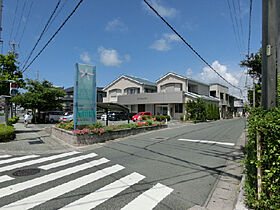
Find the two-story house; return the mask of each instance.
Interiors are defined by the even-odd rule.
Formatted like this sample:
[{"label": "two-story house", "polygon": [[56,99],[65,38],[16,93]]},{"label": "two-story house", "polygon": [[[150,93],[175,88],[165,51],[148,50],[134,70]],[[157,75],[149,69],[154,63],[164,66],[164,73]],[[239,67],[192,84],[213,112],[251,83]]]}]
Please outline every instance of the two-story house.
[{"label": "two-story house", "polygon": [[226,114],[229,110],[230,106],[230,101],[229,88],[226,86],[222,85],[218,83],[214,83],[210,84],[210,94],[212,97],[216,97],[216,98],[220,99],[219,105],[220,111],[220,117],[225,119],[226,118]]},{"label": "two-story house", "polygon": [[159,78],[155,83],[148,80],[140,78],[124,75],[120,76],[102,90],[107,93],[107,97],[103,97],[103,102],[115,102],[127,106],[133,114],[142,111],[147,111],[157,115],[170,115],[174,119],[179,119],[181,115],[185,114],[184,104],[189,100],[195,100],[198,98],[202,98],[208,103],[213,103],[218,105],[219,99],[209,96],[209,85],[177,74],[172,72],[171,72]]}]

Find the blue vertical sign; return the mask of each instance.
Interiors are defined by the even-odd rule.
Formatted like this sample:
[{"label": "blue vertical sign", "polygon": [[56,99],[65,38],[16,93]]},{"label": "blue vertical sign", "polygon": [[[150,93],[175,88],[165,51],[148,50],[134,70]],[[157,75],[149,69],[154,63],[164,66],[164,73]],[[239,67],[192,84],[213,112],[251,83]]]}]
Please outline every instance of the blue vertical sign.
[{"label": "blue vertical sign", "polygon": [[87,125],[92,124],[96,122],[96,67],[94,66],[83,64],[76,63],[75,66],[75,75],[74,82],[75,80],[74,89],[74,130],[76,130],[78,124],[79,125]]}]

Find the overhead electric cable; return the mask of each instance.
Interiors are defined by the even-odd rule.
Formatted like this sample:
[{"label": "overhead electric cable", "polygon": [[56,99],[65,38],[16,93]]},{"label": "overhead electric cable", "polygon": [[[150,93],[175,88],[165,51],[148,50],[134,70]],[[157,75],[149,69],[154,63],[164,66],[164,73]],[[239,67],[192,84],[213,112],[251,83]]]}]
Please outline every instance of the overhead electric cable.
[{"label": "overhead electric cable", "polygon": [[39,56],[49,44],[54,38],[67,22],[75,12],[83,1],[84,0],[80,0],[79,2],[70,14],[61,25],[49,40],[40,51],[33,59],[23,71],[22,73],[24,73],[29,67]]},{"label": "overhead electric cable", "polygon": [[46,30],[46,29],[50,22],[58,7],[61,2],[61,0],[58,0],[58,1],[55,8],[54,9],[52,13],[44,27],[39,37],[30,53],[24,64],[23,69],[24,69],[26,65],[33,53],[35,49],[40,41]]},{"label": "overhead electric cable", "polygon": [[9,43],[11,40],[12,36],[15,22],[17,12],[18,8],[18,0],[16,2],[16,6],[15,13],[13,19],[11,30],[10,36],[9,39]]},{"label": "overhead electric cable", "polygon": [[15,39],[16,39],[19,29],[21,25],[21,20],[22,22],[23,15],[26,5],[27,0],[25,0],[24,3],[21,13],[20,20],[19,18],[17,29],[16,27],[16,32],[14,38]]},{"label": "overhead electric cable", "polygon": [[232,12],[233,14],[229,0],[227,0],[227,2],[230,14],[230,17],[232,24],[234,34],[237,45],[238,50],[239,50],[241,56],[241,54],[242,50],[240,38],[238,35],[237,30],[235,24],[235,22],[233,18],[233,16]]},{"label": "overhead electric cable", "polygon": [[237,31],[240,41],[242,53],[245,48],[245,43],[243,38],[242,40],[242,35],[241,31],[242,31],[241,25],[240,16],[237,15],[237,9],[235,3],[236,0],[232,0],[233,9],[234,17],[237,28]]},{"label": "overhead electric cable", "polygon": [[194,54],[198,56],[208,67],[212,70],[221,78],[227,83],[233,87],[240,90],[242,92],[241,88],[238,87],[232,84],[228,81],[207,62],[188,42],[186,42],[186,40],[170,25],[154,8],[145,0],[144,1],[153,11],[171,30],[188,46]]},{"label": "overhead electric cable", "polygon": [[23,30],[21,36],[19,40],[19,44],[21,44],[22,39],[26,29],[27,24],[29,23],[29,19],[31,11],[33,4],[33,0],[30,5],[28,13],[25,24],[24,25]]}]

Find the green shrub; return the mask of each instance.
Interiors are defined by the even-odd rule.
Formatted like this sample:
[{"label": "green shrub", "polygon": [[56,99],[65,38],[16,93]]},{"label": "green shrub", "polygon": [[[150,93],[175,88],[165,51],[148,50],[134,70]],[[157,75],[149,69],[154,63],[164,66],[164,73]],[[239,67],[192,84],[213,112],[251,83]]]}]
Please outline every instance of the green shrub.
[{"label": "green shrub", "polygon": [[144,122],[147,118],[147,116],[142,116],[142,120],[144,120]]},{"label": "green shrub", "polygon": [[0,142],[4,142],[6,141],[13,140],[15,137],[15,131],[13,127],[14,126],[7,126],[3,124],[0,124]]},{"label": "green shrub", "polygon": [[206,109],[206,105],[203,99],[197,99],[197,102],[196,102],[192,100],[188,101],[185,106],[186,112],[186,113],[190,115],[190,119],[196,122],[199,121],[206,121],[206,114],[207,116]]},{"label": "green shrub", "polygon": [[180,115],[180,121],[183,121],[184,119],[184,115]]},{"label": "green shrub", "polygon": [[155,117],[156,121],[161,121],[161,116],[160,115],[156,115]]},{"label": "green shrub", "polygon": [[18,121],[14,118],[9,118],[8,121],[8,125],[11,126],[17,122]]},{"label": "green shrub", "polygon": [[[280,209],[280,139],[280,110],[278,109],[265,111],[258,108],[251,111],[248,126],[248,142],[245,149],[245,158],[246,176],[245,185],[247,196],[247,203],[251,208],[256,209]],[[262,178],[263,192],[259,201],[257,195],[257,166],[260,165],[262,169]],[[257,133],[259,133],[261,137],[261,161],[257,161],[256,142]]]},{"label": "green shrub", "polygon": [[153,125],[154,121],[152,120],[146,120],[146,123],[149,125]]},{"label": "green shrub", "polygon": [[171,120],[171,117],[168,115],[164,117],[168,120],[166,121],[169,121]]}]

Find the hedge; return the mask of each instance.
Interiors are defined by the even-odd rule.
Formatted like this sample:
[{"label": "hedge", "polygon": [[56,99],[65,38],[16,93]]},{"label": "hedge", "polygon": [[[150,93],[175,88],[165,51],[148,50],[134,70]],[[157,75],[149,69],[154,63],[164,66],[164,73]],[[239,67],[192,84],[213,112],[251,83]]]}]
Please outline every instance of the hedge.
[{"label": "hedge", "polygon": [[[250,114],[248,125],[248,142],[245,149],[245,162],[246,172],[245,187],[247,195],[247,203],[250,208],[257,209],[280,209],[280,110],[276,108],[275,110],[263,110],[258,108],[253,110]],[[262,183],[263,191],[261,194],[261,198],[262,199],[258,200],[257,193],[257,166],[261,165],[262,173]],[[257,131],[261,137],[261,159],[259,162],[257,159],[256,143]]]},{"label": "hedge", "polygon": [[19,118],[20,117],[14,116],[16,117],[10,118],[8,120],[8,125],[11,126],[16,123],[18,122]]},{"label": "hedge", "polygon": [[6,141],[13,140],[15,137],[15,131],[13,127],[14,126],[7,126],[3,124],[0,124],[0,142],[4,142]]}]

